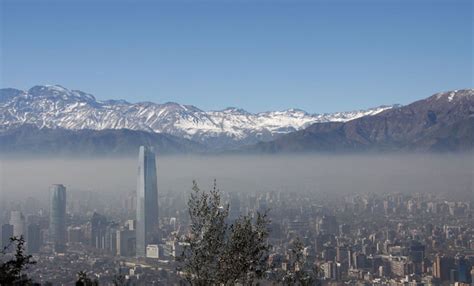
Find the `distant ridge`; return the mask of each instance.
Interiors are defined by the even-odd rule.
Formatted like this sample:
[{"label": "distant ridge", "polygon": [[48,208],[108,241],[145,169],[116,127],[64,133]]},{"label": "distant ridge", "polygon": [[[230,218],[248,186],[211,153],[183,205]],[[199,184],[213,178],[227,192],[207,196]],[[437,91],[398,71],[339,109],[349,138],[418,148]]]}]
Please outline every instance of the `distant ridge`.
[{"label": "distant ridge", "polygon": [[135,155],[140,145],[152,146],[158,154],[167,154],[202,153],[206,152],[206,148],[199,143],[167,134],[162,134],[124,129],[120,129],[114,130],[110,129],[97,131],[98,130],[68,130],[59,128],[55,129],[43,128],[41,129],[32,125],[24,125],[17,128],[5,131],[0,133],[0,153],[43,155],[124,155],[132,154]]},{"label": "distant ridge", "polygon": [[316,123],[302,130],[285,135],[271,142],[261,142],[255,145],[243,148],[245,152],[271,153],[294,152],[338,152],[343,151],[347,152],[370,151],[398,151],[402,150],[419,151],[472,151],[474,147],[474,89],[465,89],[438,93],[426,99],[420,100],[408,105],[386,110],[375,115],[362,117],[346,122]]}]

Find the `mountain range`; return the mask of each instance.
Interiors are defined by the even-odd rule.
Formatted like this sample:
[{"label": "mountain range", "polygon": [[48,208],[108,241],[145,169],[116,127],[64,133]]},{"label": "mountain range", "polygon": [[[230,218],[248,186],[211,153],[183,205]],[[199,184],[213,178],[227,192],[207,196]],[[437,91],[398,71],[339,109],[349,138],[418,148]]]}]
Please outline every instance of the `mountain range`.
[{"label": "mountain range", "polygon": [[233,150],[252,152],[349,151],[382,150],[465,150],[473,147],[473,136],[474,90],[468,89],[440,93],[405,106],[391,105],[356,111],[321,114],[311,114],[299,109],[253,113],[237,108],[230,108],[214,111],[204,111],[194,106],[171,102],[160,104],[149,102],[130,103],[124,100],[97,100],[93,95],[77,90],[70,90],[58,85],[44,85],[33,87],[26,91],[10,88],[0,89],[0,149],[4,152],[76,152],[97,154],[133,152],[141,144],[154,145],[161,153],[210,152]]},{"label": "mountain range", "polygon": [[364,110],[326,114],[310,114],[302,110],[294,109],[256,113],[251,113],[239,108],[228,108],[216,111],[204,111],[192,105],[184,105],[172,102],[161,104],[149,102],[130,103],[124,100],[114,100],[98,101],[93,95],[77,90],[70,90],[59,85],[33,86],[25,91],[11,88],[5,89],[0,89],[0,131],[8,131],[28,125],[31,133],[31,125],[43,130],[49,129],[74,131],[83,130],[117,130],[124,129],[171,135],[177,138],[190,140],[196,142],[213,150],[223,150],[273,140],[281,135],[300,130],[317,122],[343,122],[364,116],[376,114],[394,106],[384,106]]},{"label": "mountain range", "polygon": [[468,151],[473,150],[474,144],[474,89],[465,89],[439,93],[428,98],[414,102],[405,106],[401,106],[387,110],[371,116],[366,116],[346,122],[338,122],[316,123],[304,129],[280,137],[270,142],[262,142],[247,148],[249,151],[276,153],[281,152],[320,151],[398,151],[402,150],[413,151]]}]

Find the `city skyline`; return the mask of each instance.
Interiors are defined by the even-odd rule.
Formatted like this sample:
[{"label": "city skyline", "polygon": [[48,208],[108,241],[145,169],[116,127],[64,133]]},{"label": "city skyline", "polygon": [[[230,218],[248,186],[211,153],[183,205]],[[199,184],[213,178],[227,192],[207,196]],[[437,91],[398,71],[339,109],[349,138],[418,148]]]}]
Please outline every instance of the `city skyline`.
[{"label": "city skyline", "polygon": [[474,0],[0,0],[0,285],[68,285],[91,286],[192,285],[391,286],[474,286]]},{"label": "city skyline", "polygon": [[[208,207],[215,208],[228,228],[223,234],[225,239],[233,237],[234,231],[246,226],[245,217],[258,221],[257,213],[266,213],[270,221],[266,242],[273,246],[264,252],[265,275],[258,279],[262,282],[278,283],[300,271],[327,286],[345,283],[367,283],[397,286],[401,283],[441,286],[449,283],[459,286],[468,286],[474,278],[474,236],[472,191],[462,195],[464,188],[472,188],[472,178],[459,179],[459,172],[453,172],[460,182],[455,189],[453,184],[444,180],[428,183],[427,178],[439,177],[439,170],[432,174],[419,172],[416,177],[424,178],[418,188],[405,172],[409,172],[404,164],[393,166],[394,161],[381,160],[393,171],[403,169],[402,176],[409,184],[399,184],[403,180],[392,179],[372,173],[362,176],[365,183],[367,177],[379,177],[380,183],[370,188],[358,186],[353,166],[346,166],[348,174],[339,167],[334,178],[328,178],[327,162],[333,162],[337,166],[346,165],[335,161],[335,157],[304,157],[304,161],[291,161],[288,157],[262,164],[263,156],[252,164],[242,163],[233,170],[227,170],[235,181],[237,173],[251,181],[250,172],[256,177],[252,181],[274,182],[265,189],[256,185],[237,183],[240,188],[230,188],[224,179],[224,191],[214,182],[209,191],[201,190],[195,182],[191,188],[169,188],[177,182],[166,173],[176,159],[161,157],[161,170],[157,169],[155,152],[149,146],[140,146],[132,168],[126,169],[136,181],[136,189],[131,192],[114,191],[108,194],[94,191],[77,192],[78,182],[60,179],[74,190],[66,201],[66,187],[62,184],[51,184],[49,202],[30,197],[25,200],[12,198],[0,212],[1,245],[8,246],[19,240],[10,240],[14,236],[23,241],[26,252],[36,263],[23,272],[38,283],[69,284],[77,280],[76,273],[84,273],[102,285],[120,278],[131,283],[145,284],[160,283],[178,285],[184,281],[187,274],[182,268],[186,253],[206,253],[206,247],[213,247],[216,237],[208,231],[219,224],[219,220],[203,221],[213,214]],[[113,160],[108,167],[94,164],[93,172],[103,179],[123,185],[116,179],[125,176],[120,171],[121,161]],[[279,174],[278,179],[269,179],[264,172],[282,165],[292,170],[298,167],[307,169],[301,180],[290,175]],[[209,171],[223,178],[228,176],[214,172],[224,168],[214,159],[201,157],[195,166],[214,166]],[[431,165],[438,165],[431,155],[409,165],[416,170]],[[60,167],[84,182],[84,176],[92,183],[93,177],[68,167]],[[214,248],[216,262],[232,250],[222,247],[223,255]],[[299,183],[292,187],[281,188],[290,177]],[[230,258],[233,262],[245,247],[240,245]],[[165,190],[158,199],[158,175]],[[456,165],[439,156],[438,162],[449,165],[446,170]],[[2,256],[12,257],[14,248],[9,246]],[[195,159],[183,156],[183,163],[188,166]],[[111,170],[112,177],[103,178],[105,170]],[[192,244],[186,239],[195,237],[197,244]],[[348,179],[347,183],[336,186],[343,178]],[[324,177],[333,183],[320,184]],[[30,176],[38,176],[31,168]],[[203,237],[190,235],[193,231]],[[179,181],[187,181],[181,174]],[[184,166],[173,166],[182,171]],[[58,172],[46,170],[50,175]],[[360,169],[365,164],[355,164]],[[301,248],[294,248],[299,242]],[[189,247],[198,247],[191,251]]]},{"label": "city skyline", "polygon": [[[268,257],[269,268],[263,281],[279,281],[278,276],[295,270],[292,258],[293,244],[296,240],[302,242],[305,261],[316,263],[320,269],[314,277],[324,285],[332,285],[345,282],[356,283],[370,282],[391,285],[402,283],[414,283],[426,285],[445,285],[450,282],[460,286],[469,285],[474,275],[472,251],[474,247],[472,216],[472,201],[459,201],[449,198],[449,194],[419,193],[355,193],[332,197],[316,192],[296,192],[266,191],[251,193],[238,191],[220,193],[223,205],[231,202],[232,216],[270,209],[272,224],[269,240],[274,246]],[[28,276],[41,283],[70,283],[75,281],[77,271],[84,271],[91,277],[98,277],[101,286],[123,275],[127,275],[126,281],[141,283],[161,283],[179,284],[183,277],[175,267],[181,263],[177,259],[184,249],[179,237],[186,234],[188,225],[181,194],[170,191],[160,195],[160,202],[165,208],[160,218],[160,229],[164,236],[148,245],[144,256],[139,255],[138,260],[131,244],[134,240],[136,231],[132,217],[136,215],[134,201],[130,196],[119,195],[120,204],[106,199],[102,208],[98,209],[90,204],[84,195],[68,202],[70,206],[81,206],[68,209],[67,238],[67,249],[60,255],[55,255],[49,244],[42,241],[41,237],[52,231],[43,223],[47,221],[47,213],[41,211],[41,205],[23,209],[31,232],[26,237],[26,246],[38,264],[29,267]],[[2,224],[2,244],[8,239],[3,236],[3,232],[13,233],[14,225]],[[304,264],[302,268],[310,274],[312,264]],[[20,211],[11,211],[10,215],[21,217]],[[93,195],[92,200],[96,201],[104,199]],[[8,204],[7,211],[16,204]]]}]

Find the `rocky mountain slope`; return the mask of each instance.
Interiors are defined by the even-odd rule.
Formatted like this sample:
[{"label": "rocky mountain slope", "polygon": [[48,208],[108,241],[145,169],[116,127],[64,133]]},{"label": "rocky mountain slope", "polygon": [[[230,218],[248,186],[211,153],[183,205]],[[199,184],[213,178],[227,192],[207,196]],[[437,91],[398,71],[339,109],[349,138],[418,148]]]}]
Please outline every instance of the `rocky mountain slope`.
[{"label": "rocky mountain slope", "polygon": [[285,135],[271,142],[264,142],[245,148],[246,151],[274,153],[278,152],[337,151],[374,151],[397,150],[450,151],[462,151],[473,150],[474,144],[474,89],[465,89],[439,93],[426,99],[420,100],[408,105],[387,110],[372,116],[363,117],[346,122],[315,123],[302,130]]}]

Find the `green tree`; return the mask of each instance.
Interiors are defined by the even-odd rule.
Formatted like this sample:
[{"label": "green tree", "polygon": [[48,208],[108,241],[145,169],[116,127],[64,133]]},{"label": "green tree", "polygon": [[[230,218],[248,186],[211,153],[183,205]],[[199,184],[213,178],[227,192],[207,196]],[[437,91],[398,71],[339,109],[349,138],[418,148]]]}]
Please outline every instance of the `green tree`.
[{"label": "green tree", "polygon": [[262,214],[257,213],[255,220],[248,216],[243,216],[238,219],[230,227],[226,246],[222,254],[221,265],[221,272],[222,276],[220,280],[225,284],[234,284],[238,282],[247,285],[251,285],[257,279],[263,277],[268,267],[267,263],[270,246],[267,242],[268,234],[269,234],[267,213]]},{"label": "green tree", "polygon": [[304,286],[315,285],[319,285],[318,272],[318,268],[314,264],[309,261],[304,253],[304,244],[298,237],[293,241],[292,245],[287,266],[286,272],[283,273],[283,276],[280,280],[280,282],[286,285],[300,285]]},{"label": "green tree", "polygon": [[0,262],[0,285],[34,285],[31,279],[30,280],[24,272],[30,265],[37,263],[32,260],[32,255],[25,255],[25,241],[22,235],[18,238],[13,236],[10,240],[10,244],[2,250],[2,261],[6,255],[6,250],[10,248],[11,246],[16,244],[15,253],[12,259],[10,259],[5,262]]},{"label": "green tree", "polygon": [[256,214],[255,218],[248,216],[242,216],[232,224],[228,225],[229,205],[221,202],[221,194],[214,181],[214,187],[208,192],[202,192],[194,181],[193,184],[192,193],[188,202],[190,221],[189,234],[185,237],[186,247],[180,258],[187,282],[192,285],[232,285],[239,283],[250,285],[257,279],[261,278],[267,269],[267,260],[270,247],[267,241],[269,232],[268,227],[269,222],[267,214]]}]

